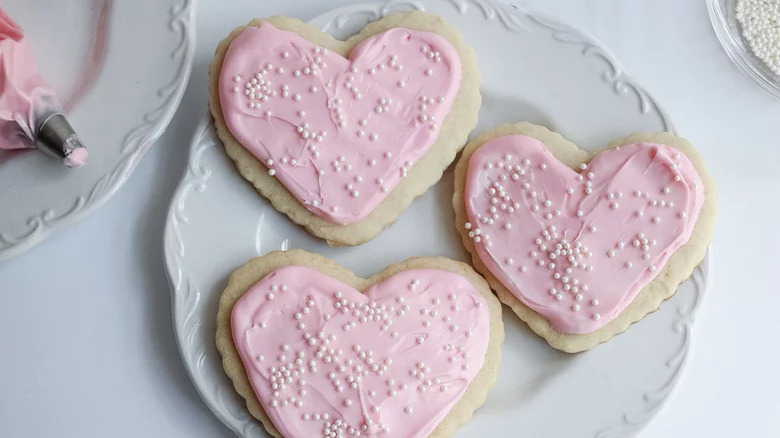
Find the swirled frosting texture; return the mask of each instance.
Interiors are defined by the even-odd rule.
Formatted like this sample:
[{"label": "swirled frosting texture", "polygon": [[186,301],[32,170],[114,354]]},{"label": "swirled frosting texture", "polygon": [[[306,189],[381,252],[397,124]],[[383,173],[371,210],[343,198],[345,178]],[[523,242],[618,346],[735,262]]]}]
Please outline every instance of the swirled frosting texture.
[{"label": "swirled frosting texture", "polygon": [[54,91],[41,77],[30,48],[26,42],[22,29],[0,8],[0,149],[14,149],[35,147],[32,141],[34,137],[36,118],[49,108],[59,108]]},{"label": "swirled frosting texture", "polygon": [[523,135],[508,135],[485,142],[470,158],[466,177],[465,198],[469,232],[480,259],[497,279],[525,305],[546,318],[556,331],[573,334],[591,333],[614,319],[660,271],[671,255],[689,240],[705,198],[701,178],[686,156],[668,145],[653,143],[637,143],[603,151],[576,171],[559,162],[539,139]]},{"label": "swirled frosting texture", "polygon": [[310,268],[291,266],[274,271],[252,287],[234,305],[231,318],[233,340],[253,389],[264,409],[284,437],[363,436],[427,437],[461,397],[484,363],[489,337],[490,316],[486,301],[464,277],[448,271],[425,269],[404,271],[375,284],[362,293],[335,279]]},{"label": "swirled frosting texture", "polygon": [[461,78],[461,64],[457,52],[446,39],[434,33],[395,28],[369,38],[355,47],[347,58],[315,45],[292,32],[277,29],[266,21],[256,27],[247,27],[230,44],[223,63],[219,81],[219,96],[225,121],[233,136],[248,150],[313,214],[335,223],[345,224],[355,223],[366,217],[406,175],[408,170],[433,144],[458,92]]}]

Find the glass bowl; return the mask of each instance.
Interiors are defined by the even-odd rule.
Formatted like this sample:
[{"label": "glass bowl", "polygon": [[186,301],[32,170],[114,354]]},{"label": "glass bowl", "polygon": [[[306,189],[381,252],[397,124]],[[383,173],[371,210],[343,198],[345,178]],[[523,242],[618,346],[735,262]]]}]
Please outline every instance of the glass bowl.
[{"label": "glass bowl", "polygon": [[740,25],[736,18],[736,8],[737,0],[707,0],[708,10],[713,28],[718,39],[729,57],[744,74],[749,77],[766,91],[776,98],[780,99],[780,76],[774,74],[764,62],[755,56],[740,32]]}]

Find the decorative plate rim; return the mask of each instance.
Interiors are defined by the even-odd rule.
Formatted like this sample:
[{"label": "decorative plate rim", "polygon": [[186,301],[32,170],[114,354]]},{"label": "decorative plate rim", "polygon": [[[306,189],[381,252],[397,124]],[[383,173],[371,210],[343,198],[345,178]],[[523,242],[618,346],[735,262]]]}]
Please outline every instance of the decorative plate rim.
[{"label": "decorative plate rim", "polygon": [[[213,394],[205,394],[201,382],[202,376],[197,370],[202,368],[207,355],[203,349],[192,350],[203,323],[195,314],[201,299],[201,292],[182,270],[181,263],[186,251],[180,228],[189,221],[185,209],[186,200],[194,192],[203,192],[212,171],[201,165],[200,160],[207,148],[216,146],[217,140],[210,115],[206,114],[197,127],[189,151],[188,164],[172,199],[166,222],[163,242],[166,271],[171,288],[174,331],[183,363],[196,389],[206,405],[226,426],[239,436],[246,437],[258,424],[244,408],[239,412],[230,412],[221,400],[234,395],[232,386],[217,385]],[[555,39],[561,43],[582,45],[582,56],[593,56],[603,61],[606,68],[601,78],[618,94],[631,93],[637,97],[640,112],[647,113],[654,107],[668,132],[677,132],[666,113],[647,91],[626,74],[614,56],[592,35],[546,15],[524,10],[518,6],[496,0],[438,0],[451,4],[464,14],[470,4],[477,6],[486,20],[498,19],[510,32],[523,26],[513,14],[520,14],[551,31]],[[672,330],[680,334],[680,345],[664,363],[672,372],[660,387],[642,393],[643,409],[624,413],[610,425],[597,432],[593,438],[615,438],[635,435],[642,429],[664,404],[681,376],[690,350],[694,317],[708,286],[712,254],[710,248],[699,266],[694,269],[690,277],[693,284],[694,301],[677,307]],[[372,21],[401,8],[425,9],[423,2],[416,0],[394,0],[383,3],[362,3],[334,9],[310,21],[317,21],[321,16],[334,17],[322,28],[327,31],[331,26],[344,27],[352,15],[359,15]]]},{"label": "decorative plate rim", "polygon": [[171,17],[168,26],[172,32],[178,33],[180,39],[170,53],[170,57],[174,62],[178,61],[178,66],[172,79],[161,88],[155,91],[155,95],[160,99],[157,106],[143,114],[141,122],[133,126],[123,138],[120,147],[120,160],[85,193],[80,194],[67,210],[59,213],[45,207],[43,211],[26,219],[27,229],[17,236],[11,236],[0,231],[0,262],[19,255],[31,248],[58,230],[71,224],[95,211],[111,198],[129,178],[135,168],[151,145],[163,134],[178,108],[190,77],[196,44],[195,26],[196,12],[196,0],[181,0],[181,3],[174,3],[170,11]]}]

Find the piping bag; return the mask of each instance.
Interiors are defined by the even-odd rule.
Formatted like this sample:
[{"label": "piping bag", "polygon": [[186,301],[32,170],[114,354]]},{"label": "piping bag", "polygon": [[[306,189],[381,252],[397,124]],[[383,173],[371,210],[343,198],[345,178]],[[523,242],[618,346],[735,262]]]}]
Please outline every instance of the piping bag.
[{"label": "piping bag", "polygon": [[12,149],[37,148],[58,158],[68,167],[81,167],[85,162],[88,155],[87,150],[67,120],[53,90],[41,77],[29,46],[24,38],[24,31],[0,8],[0,149]]}]

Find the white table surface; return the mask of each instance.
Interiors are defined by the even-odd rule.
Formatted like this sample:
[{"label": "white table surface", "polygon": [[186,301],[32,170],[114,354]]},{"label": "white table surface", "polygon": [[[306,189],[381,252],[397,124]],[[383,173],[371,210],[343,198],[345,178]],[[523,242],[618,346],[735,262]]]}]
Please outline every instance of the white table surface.
[{"label": "white table surface", "polygon": [[[185,151],[199,117],[206,112],[206,69],[217,42],[231,30],[214,25],[208,18],[216,14],[232,14],[237,25],[250,19],[239,11],[254,8],[255,16],[289,15],[307,19],[330,8],[351,3],[347,0],[200,0],[198,19],[198,47],[191,83],[167,134],[150,151],[126,186],[98,212],[52,237],[20,257],[0,264],[0,437],[135,437],[142,436],[231,437],[231,433],[214,418],[196,394],[181,364],[172,333],[169,294],[162,258],[162,234],[168,203],[184,166]],[[681,132],[695,143],[705,157],[720,187],[720,210],[713,249],[713,281],[694,324],[694,341],[688,367],[668,404],[643,432],[646,437],[780,437],[780,370],[776,336],[780,330],[780,290],[774,274],[780,266],[780,194],[780,101],[773,100],[739,73],[721,49],[710,26],[704,0],[526,0],[522,5],[558,16],[593,33],[609,47],[628,71],[663,104]]]}]

